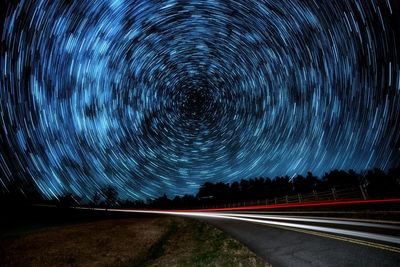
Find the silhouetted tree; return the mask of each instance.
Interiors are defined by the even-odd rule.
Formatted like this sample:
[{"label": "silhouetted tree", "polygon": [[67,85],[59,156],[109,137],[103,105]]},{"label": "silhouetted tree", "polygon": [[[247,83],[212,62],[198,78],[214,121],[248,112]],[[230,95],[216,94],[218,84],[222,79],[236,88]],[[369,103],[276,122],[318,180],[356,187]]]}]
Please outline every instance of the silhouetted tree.
[{"label": "silhouetted tree", "polygon": [[117,200],[118,193],[116,189],[113,186],[109,185],[104,187],[101,189],[101,192],[105,200],[104,205],[105,203],[106,209],[114,205]]},{"label": "silhouetted tree", "polygon": [[238,182],[233,182],[230,186],[230,200],[236,200],[240,199],[240,186]]},{"label": "silhouetted tree", "polygon": [[221,202],[223,202],[229,199],[230,197],[229,189],[230,189],[229,185],[225,183],[220,182],[216,184],[215,185],[215,190],[214,194],[215,199]]},{"label": "silhouetted tree", "polygon": [[89,204],[91,208],[92,207],[93,208],[97,206],[100,200],[100,196],[98,192],[95,192],[93,195],[92,199],[91,199]]},{"label": "silhouetted tree", "polygon": [[349,173],[345,171],[341,170],[334,170],[326,174],[322,177],[322,182],[325,183],[325,190],[329,188],[336,187],[347,187],[358,186],[360,183],[360,178],[355,172],[351,170]]},{"label": "silhouetted tree", "polygon": [[397,194],[399,194],[400,190],[398,170],[393,169],[389,171],[387,175],[381,170],[376,168],[368,171],[366,175],[367,187],[368,192],[370,196],[378,197],[382,197]]},{"label": "silhouetted tree", "polygon": [[356,173],[354,170],[350,169],[347,174],[346,180],[347,178],[347,184],[355,186],[362,184],[362,177],[361,175]]},{"label": "silhouetted tree", "polygon": [[264,181],[265,193],[264,197],[262,198],[268,198],[266,199],[274,197],[273,188],[273,184],[271,179],[267,177]]},{"label": "silhouetted tree", "polygon": [[194,207],[199,204],[198,199],[191,195],[189,195],[185,194],[182,198],[183,208],[190,208]]},{"label": "silhouetted tree", "polygon": [[174,208],[178,208],[183,206],[183,204],[182,200],[180,196],[175,196],[173,200],[172,201],[172,205]]},{"label": "silhouetted tree", "polygon": [[303,194],[312,192],[312,191],[317,189],[318,182],[318,178],[315,176],[310,172],[309,173],[308,171],[307,176],[297,175],[293,180],[293,189],[294,189],[293,193],[299,193]]},{"label": "silhouetted tree", "polygon": [[168,208],[170,206],[171,202],[168,197],[167,197],[165,193],[164,195],[154,200],[152,204],[154,206],[152,207],[163,209]]},{"label": "silhouetted tree", "polygon": [[250,199],[249,188],[250,181],[243,179],[241,180],[240,181],[240,194],[241,200],[245,200]]},{"label": "silhouetted tree", "polygon": [[215,186],[214,184],[210,182],[206,182],[200,187],[197,196],[200,198],[206,198],[215,197]]},{"label": "silhouetted tree", "polygon": [[287,176],[283,176],[285,177],[277,177],[273,180],[274,196],[274,197],[278,197],[288,195],[292,192],[292,187],[289,180],[291,179]]}]

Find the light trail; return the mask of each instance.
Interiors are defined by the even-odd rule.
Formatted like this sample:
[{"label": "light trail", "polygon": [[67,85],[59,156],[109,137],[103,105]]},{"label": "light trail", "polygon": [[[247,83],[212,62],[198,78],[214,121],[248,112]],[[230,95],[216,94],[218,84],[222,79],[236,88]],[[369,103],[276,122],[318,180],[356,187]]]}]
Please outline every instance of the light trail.
[{"label": "light trail", "polygon": [[380,228],[389,229],[400,230],[400,226],[390,225],[385,224],[381,223],[375,223],[362,221],[354,221],[334,219],[324,219],[308,217],[296,216],[286,216],[288,217],[273,215],[274,216],[268,215],[261,215],[243,214],[227,213],[223,213],[224,216],[235,217],[258,219],[261,219],[268,220],[266,219],[275,220],[292,221],[309,222],[313,223],[332,224],[367,227]]},{"label": "light trail", "polygon": [[[248,215],[244,214],[240,215],[236,214],[208,212],[189,212],[149,210],[107,209],[111,212],[141,213],[148,214],[170,215],[179,216],[200,218],[223,219],[236,220],[246,222],[278,227],[285,227],[326,233],[367,239],[376,241],[392,243],[395,244],[400,245],[400,238],[395,236],[352,230],[342,229],[330,227],[319,226],[288,222],[280,222],[272,220],[249,218],[249,216],[257,216],[255,215]],[[397,228],[391,228],[387,225],[380,226],[376,224],[361,222],[357,224],[352,224],[359,226],[374,225],[374,227],[378,227],[386,229],[399,229]],[[319,223],[324,220],[318,219],[309,219],[302,222],[312,222]],[[335,224],[346,224],[348,221],[341,222],[336,220]],[[96,208],[92,210],[105,211],[105,209]],[[292,218],[282,217],[281,220],[287,220]],[[79,209],[90,209],[88,208],[76,208]],[[277,219],[278,216],[273,218]],[[262,217],[267,219],[268,217]]]}]

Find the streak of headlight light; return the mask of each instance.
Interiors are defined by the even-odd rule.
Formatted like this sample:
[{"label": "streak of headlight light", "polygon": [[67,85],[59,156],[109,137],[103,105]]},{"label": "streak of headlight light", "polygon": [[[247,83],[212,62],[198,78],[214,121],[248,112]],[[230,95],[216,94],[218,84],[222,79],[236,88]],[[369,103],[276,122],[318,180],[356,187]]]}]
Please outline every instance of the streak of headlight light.
[{"label": "streak of headlight light", "polygon": [[[349,236],[363,238],[380,241],[393,243],[396,244],[400,244],[400,238],[386,235],[370,233],[358,231],[316,226],[300,224],[280,222],[247,218],[238,217],[222,215],[213,213],[197,212],[181,212],[159,211],[130,210],[118,209],[110,209],[107,211],[117,212],[140,213],[152,214],[169,215],[181,216],[190,217],[199,217],[219,219],[228,219],[241,221],[275,226],[288,227],[329,233]],[[93,210],[101,210],[106,210],[97,208]],[[85,208],[79,208],[82,209],[87,209]]]},{"label": "streak of headlight light", "polygon": [[252,218],[259,219],[265,219],[291,221],[312,222],[317,223],[336,224],[343,225],[347,225],[360,226],[378,228],[393,229],[400,230],[400,226],[389,225],[374,223],[365,222],[351,221],[346,221],[331,219],[316,219],[312,218],[292,217],[270,216],[241,214],[225,213],[221,214],[219,214],[224,216]]}]

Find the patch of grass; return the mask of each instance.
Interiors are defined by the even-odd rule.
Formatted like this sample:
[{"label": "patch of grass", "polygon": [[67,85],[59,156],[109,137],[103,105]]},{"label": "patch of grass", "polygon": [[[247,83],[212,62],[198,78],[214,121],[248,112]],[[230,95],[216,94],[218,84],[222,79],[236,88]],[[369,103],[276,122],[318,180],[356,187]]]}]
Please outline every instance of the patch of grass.
[{"label": "patch of grass", "polygon": [[242,244],[228,236],[218,229],[206,223],[191,219],[174,218],[175,223],[176,221],[178,231],[164,244],[164,252],[162,256],[148,263],[148,266],[156,267],[160,266],[270,266],[250,251]]},{"label": "patch of grass", "polygon": [[145,252],[145,254],[138,257],[128,264],[127,263],[126,267],[139,267],[148,265],[150,263],[163,255],[164,251],[164,245],[165,247],[167,241],[171,238],[172,235],[176,234],[177,228],[176,222],[172,221],[171,223],[170,221],[167,229],[161,237],[150,247],[148,251]]},{"label": "patch of grass", "polygon": [[176,234],[177,228],[177,226],[175,222],[173,221],[170,225],[168,229],[164,234],[155,244],[151,246],[149,252],[149,256],[148,258],[149,260],[156,259],[162,256],[164,252],[164,247],[167,242],[171,237],[172,235]]}]

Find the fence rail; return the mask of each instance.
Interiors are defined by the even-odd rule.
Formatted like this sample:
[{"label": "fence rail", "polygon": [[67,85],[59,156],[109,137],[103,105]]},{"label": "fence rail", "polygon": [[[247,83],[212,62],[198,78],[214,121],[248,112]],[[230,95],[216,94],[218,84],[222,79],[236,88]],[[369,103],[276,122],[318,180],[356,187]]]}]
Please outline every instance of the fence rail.
[{"label": "fence rail", "polygon": [[285,196],[266,199],[250,200],[244,200],[237,202],[226,202],[222,204],[214,203],[205,204],[200,207],[206,209],[209,208],[233,208],[249,206],[254,206],[265,205],[266,207],[276,205],[284,204],[307,203],[319,201],[329,201],[352,200],[365,200],[369,199],[367,191],[365,187],[360,185],[359,187],[354,187],[334,188],[324,191],[318,191],[314,190],[313,192],[303,194],[287,195]]}]

